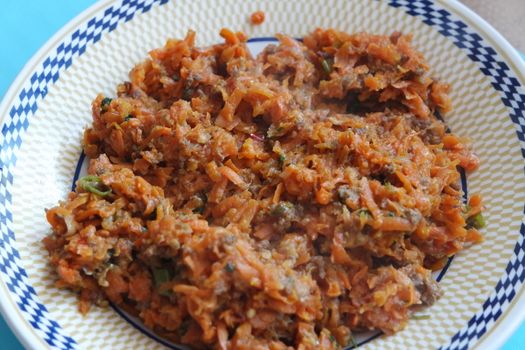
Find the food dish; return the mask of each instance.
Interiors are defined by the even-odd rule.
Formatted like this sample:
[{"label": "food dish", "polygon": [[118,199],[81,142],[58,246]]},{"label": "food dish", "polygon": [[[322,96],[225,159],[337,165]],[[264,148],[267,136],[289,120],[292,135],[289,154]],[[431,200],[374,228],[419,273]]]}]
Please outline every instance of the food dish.
[{"label": "food dish", "polygon": [[[298,37],[317,26],[344,27],[347,31],[390,32],[401,27],[403,31],[417,33],[414,44],[423,51],[438,75],[446,75],[453,88],[451,96],[455,105],[460,107],[448,116],[447,121],[453,131],[471,138],[482,162],[481,169],[468,178],[468,192],[481,192],[487,207],[488,226],[485,235],[486,240],[457,255],[448,267],[440,282],[448,292],[432,307],[432,319],[410,322],[404,331],[393,336],[369,341],[363,347],[418,348],[497,347],[518,322],[521,303],[521,249],[520,226],[523,202],[521,157],[519,139],[520,132],[521,64],[507,43],[475,16],[455,3],[391,2],[352,2],[352,7],[335,1],[320,6],[309,2],[294,3],[285,9],[273,4],[263,6],[230,4],[217,8],[205,2],[189,3],[181,1],[174,3],[131,3],[99,4],[86,13],[86,17],[62,32],[32,61],[8,94],[2,108],[3,121],[2,164],[5,182],[2,186],[3,202],[5,209],[1,250],[3,257],[2,311],[24,343],[31,348],[154,347],[171,346],[149,334],[130,318],[122,318],[113,311],[94,310],[77,322],[76,301],[67,293],[56,293],[45,269],[45,258],[38,243],[47,223],[41,219],[41,208],[51,206],[69,192],[80,152],[78,145],[82,129],[90,122],[87,102],[101,90],[108,96],[112,91],[106,89],[125,79],[127,69],[144,57],[148,48],[163,45],[154,38],[181,37],[186,29],[192,27],[202,34],[201,43],[207,45],[218,41],[214,34],[220,28],[238,23],[238,16],[230,15],[240,11],[247,15],[256,10],[264,10],[268,19],[260,26],[243,28],[251,37],[260,37],[248,45],[255,50],[272,40],[265,37],[280,30]],[[78,116],[67,115],[63,110],[79,110]],[[189,13],[205,16],[206,20],[198,21]],[[284,13],[298,20],[288,21],[282,17]],[[50,155],[63,154],[58,160]],[[301,16],[308,12],[319,16]]]},{"label": "food dish", "polygon": [[480,195],[473,195],[464,206],[458,166],[472,172],[480,162],[461,139],[448,131],[437,115],[450,111],[449,86],[428,76],[428,66],[421,53],[410,46],[410,36],[396,32],[389,36],[318,29],[298,41],[278,33],[279,45],[269,45],[255,58],[248,51],[246,34],[222,28],[223,43],[204,48],[195,47],[196,33],[191,30],[183,40],[169,40],[164,47],[150,52],[150,58],[129,71],[130,81],[118,85],[116,98],[99,96],[92,102],[93,124],[84,131],[83,150],[91,159],[87,175],[77,181],[77,190],[63,203],[45,212],[54,232],[43,240],[59,279],[56,285],[79,291],[81,312],[86,313],[92,303],[107,305],[107,300],[141,317],[146,326],[175,342],[196,348],[239,349],[337,349],[351,345],[354,332],[365,329],[394,333],[404,328],[415,307],[433,304],[442,293],[430,273],[443,267],[453,254],[483,239],[478,230],[484,226]]}]

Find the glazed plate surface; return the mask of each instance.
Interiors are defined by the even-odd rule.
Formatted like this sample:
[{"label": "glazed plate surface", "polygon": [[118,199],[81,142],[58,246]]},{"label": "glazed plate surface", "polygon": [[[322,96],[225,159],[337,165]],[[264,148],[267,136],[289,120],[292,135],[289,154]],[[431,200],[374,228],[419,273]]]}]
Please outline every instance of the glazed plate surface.
[{"label": "glazed plate surface", "polygon": [[[188,28],[197,31],[197,46],[220,42],[219,30],[223,27],[244,31],[251,38],[250,49],[256,53],[269,42],[275,33],[284,33],[299,38],[317,27],[334,28],[348,32],[362,31],[385,34],[397,31],[414,33],[413,44],[427,57],[434,76],[451,84],[454,110],[445,117],[454,133],[470,138],[482,166],[466,180],[468,193],[482,193],[486,206],[487,227],[482,231],[486,241],[456,255],[439,278],[445,294],[439,301],[425,312],[430,318],[410,322],[406,329],[393,336],[359,337],[359,349],[495,349],[518,326],[525,311],[524,268],[525,145],[525,68],[518,55],[504,39],[481,19],[458,3],[449,1],[378,1],[360,0],[236,1],[211,1],[124,0],[100,2],[84,12],[53,37],[26,66],[9,90],[0,107],[0,297],[2,314],[26,347],[32,349],[154,349],[176,348],[140,325],[138,321],[113,308],[94,308],[86,317],[78,314],[76,295],[57,289],[40,240],[50,231],[43,211],[65,198],[82,169],[81,144],[82,131],[91,121],[90,103],[98,92],[112,97],[116,84],[127,79],[128,70],[145,58],[149,50],[163,46],[167,38],[183,38]],[[266,21],[260,26],[249,25],[248,16],[257,9],[266,12]]]}]

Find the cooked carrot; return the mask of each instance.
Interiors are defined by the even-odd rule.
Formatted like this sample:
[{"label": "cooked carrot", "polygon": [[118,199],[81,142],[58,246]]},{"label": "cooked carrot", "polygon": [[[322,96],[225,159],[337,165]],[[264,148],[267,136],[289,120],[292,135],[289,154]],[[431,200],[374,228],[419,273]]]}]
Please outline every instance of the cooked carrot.
[{"label": "cooked carrot", "polygon": [[372,215],[376,221],[381,222],[383,217],[382,213],[374,199],[370,188],[369,183],[366,177],[362,177],[360,183],[361,197],[363,201],[364,206],[368,208],[372,214]]},{"label": "cooked carrot", "polygon": [[225,102],[225,104],[219,115],[219,117],[223,119],[227,122],[231,122],[233,119],[234,113],[239,104],[246,93],[243,89],[235,89]]},{"label": "cooked carrot", "polygon": [[381,227],[380,225],[380,230],[385,231],[412,231],[415,227],[406,219],[398,217],[383,217]]},{"label": "cooked carrot", "polygon": [[223,322],[219,322],[217,326],[217,331],[218,345],[220,350],[228,350],[228,331],[226,326]]},{"label": "cooked carrot", "polygon": [[469,200],[469,205],[472,207],[479,207],[482,203],[482,198],[480,194],[475,194],[471,196]]},{"label": "cooked carrot", "polygon": [[256,214],[257,213],[259,204],[258,201],[252,199],[248,201],[244,207],[239,212],[238,216],[235,221],[237,221],[239,226],[245,228],[249,228],[252,221]]},{"label": "cooked carrot", "polygon": [[231,159],[229,159],[224,163],[225,165],[226,166],[230,168],[237,173],[241,170],[233,163]]},{"label": "cooked carrot", "polygon": [[468,141],[450,132],[435,113],[450,110],[449,85],[431,79],[423,56],[410,45],[411,36],[396,32],[389,36],[362,33],[350,34],[331,29],[317,29],[300,41],[277,33],[278,44],[266,47],[256,58],[249,54],[246,34],[222,29],[223,43],[206,47],[195,47],[195,33],[190,31],[183,40],[168,40],[164,47],[150,52],[150,58],[132,69],[128,81],[118,86],[115,98],[98,95],[92,103],[93,124],[84,132],[83,147],[90,160],[87,176],[78,181],[77,190],[45,214],[54,232],[42,240],[57,277],[57,287],[79,291],[79,310],[87,313],[92,303],[103,304],[106,299],[143,320],[145,325],[170,341],[201,349],[336,349],[347,345],[353,331],[378,329],[389,335],[404,328],[414,307],[431,304],[441,295],[430,271],[443,267],[449,256],[483,239],[484,207],[480,195],[472,195],[467,206],[463,201],[458,166],[473,172],[480,164]]},{"label": "cooked carrot", "polygon": [[215,162],[212,161],[206,164],[206,172],[210,179],[215,182],[219,182],[222,178],[221,174],[218,169],[219,169]]},{"label": "cooked carrot", "polygon": [[224,195],[225,190],[228,183],[228,179],[224,178],[222,180],[216,183],[215,184],[211,190],[209,195],[208,197],[208,201],[212,203],[217,203],[221,200]]},{"label": "cooked carrot", "polygon": [[456,135],[450,134],[448,134],[443,137],[443,144],[445,149],[451,149],[459,147],[462,147],[461,143],[459,139]]},{"label": "cooked carrot", "polygon": [[220,35],[225,39],[227,44],[233,45],[238,43],[239,42],[238,38],[235,33],[230,30],[226,28],[222,28],[220,32]]},{"label": "cooked carrot", "polygon": [[384,46],[381,46],[375,43],[371,43],[367,49],[370,54],[371,55],[383,60],[390,64],[394,65],[394,64],[398,63],[401,58],[399,53],[392,44],[388,44]]},{"label": "cooked carrot", "polygon": [[263,23],[265,19],[265,15],[263,11],[257,11],[253,13],[252,13],[250,17],[250,20],[253,25],[259,25]]},{"label": "cooked carrot", "polygon": [[340,243],[335,243],[333,244],[332,253],[332,258],[334,262],[338,264],[349,265],[353,265],[352,259],[350,257],[343,247],[342,247]]},{"label": "cooked carrot", "polygon": [[280,198],[284,190],[284,187],[282,183],[279,183],[276,187],[272,200],[273,205],[274,204],[277,204],[280,200]]},{"label": "cooked carrot", "polygon": [[274,234],[275,230],[271,225],[267,224],[263,224],[254,230],[253,236],[259,239],[268,239]]},{"label": "cooked carrot", "polygon": [[234,170],[227,166],[223,166],[219,168],[219,172],[223,175],[230,181],[237,186],[245,190],[248,186],[246,183],[239,174],[237,174]]},{"label": "cooked carrot", "polygon": [[206,220],[193,220],[189,222],[189,226],[190,226],[193,232],[198,232],[196,233],[204,232],[209,228],[208,223]]},{"label": "cooked carrot", "polygon": [[316,200],[319,204],[324,205],[325,205],[331,202],[332,198],[332,193],[325,188],[323,187],[320,188],[320,189],[316,191]]},{"label": "cooked carrot", "polygon": [[443,113],[449,112],[452,108],[452,102],[448,94],[450,87],[448,84],[443,84],[438,82],[434,82],[431,87],[431,91],[430,96],[434,103],[440,108]]}]

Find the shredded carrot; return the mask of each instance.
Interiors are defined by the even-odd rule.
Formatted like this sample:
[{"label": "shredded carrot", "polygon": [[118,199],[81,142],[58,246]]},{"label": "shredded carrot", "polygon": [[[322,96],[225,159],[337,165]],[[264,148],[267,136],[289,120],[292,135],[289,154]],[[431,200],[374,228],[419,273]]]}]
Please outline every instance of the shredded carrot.
[{"label": "shredded carrot", "polygon": [[238,44],[239,41],[237,35],[233,32],[230,30],[226,28],[222,28],[219,35],[225,39],[227,44],[232,45]]},{"label": "shredded carrot", "polygon": [[222,178],[222,176],[218,169],[218,168],[215,162],[211,161],[212,162],[207,163],[206,168],[206,172],[210,179],[215,182],[219,182]]},{"label": "shredded carrot", "polygon": [[243,189],[247,189],[247,185],[240,175],[237,174],[232,168],[225,166],[219,168],[219,172],[235,185]]},{"label": "shredded carrot", "polygon": [[228,183],[228,179],[224,178],[222,180],[216,183],[215,184],[211,190],[209,195],[208,197],[208,201],[212,203],[217,203],[221,200],[224,195],[225,190]]},{"label": "shredded carrot", "polygon": [[409,231],[413,230],[413,225],[406,219],[398,217],[383,217],[382,222],[380,229],[383,231]]},{"label": "shredded carrot", "polygon": [[254,230],[253,236],[257,238],[262,240],[269,239],[273,234],[275,230],[272,225],[267,224],[263,224]]},{"label": "shredded carrot", "polygon": [[234,113],[239,104],[246,93],[243,89],[237,89],[233,91],[233,92],[228,98],[225,103],[225,105],[221,112],[220,111],[219,117],[227,122],[231,122],[233,119]]},{"label": "shredded carrot", "polygon": [[374,199],[369,184],[367,177],[362,177],[360,183],[361,197],[364,203],[364,206],[368,208],[372,214],[372,215],[376,221],[381,222],[383,217],[382,213]]},{"label": "shredded carrot", "polygon": [[263,23],[265,19],[265,13],[262,11],[257,11],[251,14],[253,15],[250,16],[250,20],[253,25],[259,25]]},{"label": "shredded carrot", "polygon": [[280,183],[276,186],[275,191],[272,199],[272,203],[275,204],[277,204],[280,200],[280,198],[282,194],[284,191],[284,187],[282,183]]},{"label": "shredded carrot", "polygon": [[[222,28],[223,42],[209,47],[195,47],[195,33],[190,31],[183,40],[168,40],[164,47],[151,51],[149,59],[130,70],[129,81],[118,86],[115,99],[99,95],[92,103],[93,124],[84,131],[83,148],[90,160],[87,177],[78,180],[76,191],[45,214],[53,232],[42,240],[58,280],[56,286],[78,291],[80,312],[108,300],[143,320],[145,325],[172,342],[198,349],[267,349],[274,350],[307,349],[333,350],[347,346],[350,335],[363,329],[394,333],[404,328],[414,308],[433,304],[441,293],[430,272],[443,267],[448,257],[483,239],[484,211],[482,197],[473,194],[466,205],[463,201],[458,166],[472,172],[480,165],[467,140],[450,132],[437,114],[451,109],[450,86],[430,78],[423,55],[411,47],[411,36],[396,32],[389,36],[362,33],[350,34],[330,29],[316,29],[301,41],[277,33],[278,44],[267,47],[256,58],[249,54],[246,34]],[[262,23],[265,14],[255,12],[251,23]]]}]

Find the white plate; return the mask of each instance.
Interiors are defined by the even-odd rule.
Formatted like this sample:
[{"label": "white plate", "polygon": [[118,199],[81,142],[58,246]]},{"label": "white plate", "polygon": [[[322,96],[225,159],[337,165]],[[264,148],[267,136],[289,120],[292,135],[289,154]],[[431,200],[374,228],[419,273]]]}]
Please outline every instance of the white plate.
[{"label": "white plate", "polygon": [[[457,2],[337,0],[261,1],[227,0],[218,4],[211,0],[197,1],[136,0],[132,1],[104,1],[88,9],[53,37],[26,66],[11,87],[0,107],[0,169],[0,307],[5,319],[28,349],[159,349],[171,346],[117,310],[96,308],[83,318],[77,313],[76,298],[71,292],[57,290],[40,240],[50,231],[42,211],[65,197],[79,171],[82,129],[91,122],[90,103],[98,92],[113,96],[115,84],[126,79],[128,70],[146,57],[148,50],[162,46],[168,37],[183,37],[189,27],[197,31],[199,46],[219,42],[218,32],[223,26],[245,31],[251,38],[268,38],[279,32],[299,37],[318,27],[334,27],[348,32],[359,31],[390,33],[396,30],[414,33],[414,45],[425,54],[436,76],[450,83],[455,110],[447,116],[447,122],[456,133],[470,137],[482,163],[480,169],[468,178],[468,192],[481,192],[487,207],[488,226],[484,231],[485,241],[457,255],[440,280],[446,294],[427,311],[432,317],[427,320],[411,321],[406,329],[394,336],[363,339],[362,349],[494,349],[501,345],[521,321],[525,306],[523,282],[525,255],[523,217],[525,198],[524,158],[525,154],[525,93],[523,88],[525,68],[518,55],[502,37],[481,19]],[[246,19],[255,9],[266,12],[266,20],[261,26],[251,26]],[[256,41],[252,47],[264,45],[264,41]]]}]

